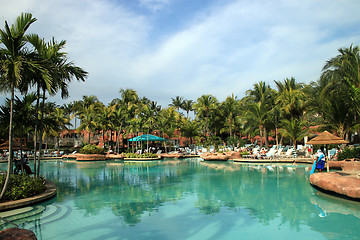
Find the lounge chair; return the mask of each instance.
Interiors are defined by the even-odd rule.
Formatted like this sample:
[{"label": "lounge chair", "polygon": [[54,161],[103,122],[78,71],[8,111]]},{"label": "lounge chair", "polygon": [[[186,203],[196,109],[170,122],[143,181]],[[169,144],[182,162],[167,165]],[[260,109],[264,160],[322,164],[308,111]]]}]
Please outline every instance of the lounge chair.
[{"label": "lounge chair", "polygon": [[279,158],[281,155],[283,148],[279,148],[275,154],[275,157]]},{"label": "lounge chair", "polygon": [[275,148],[271,148],[266,154],[266,155],[262,157],[265,159],[270,159],[274,158],[275,154],[277,150]]},{"label": "lounge chair", "polygon": [[288,149],[286,153],[280,157],[289,158],[293,158],[294,157],[293,152],[295,151],[291,148],[289,149]]},{"label": "lounge chair", "polygon": [[258,157],[259,149],[258,148],[254,148],[253,151],[253,153],[248,155],[245,155],[242,157],[247,158],[254,158]]}]

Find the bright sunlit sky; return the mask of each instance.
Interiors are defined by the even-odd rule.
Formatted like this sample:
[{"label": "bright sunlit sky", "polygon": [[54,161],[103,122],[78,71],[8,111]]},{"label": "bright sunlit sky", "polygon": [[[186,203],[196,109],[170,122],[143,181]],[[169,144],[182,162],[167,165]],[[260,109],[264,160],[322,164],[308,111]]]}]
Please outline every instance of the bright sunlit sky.
[{"label": "bright sunlit sky", "polygon": [[338,54],[338,48],[360,44],[360,0],[179,0],[0,0],[0,28],[4,30],[4,20],[12,24],[21,12],[30,12],[38,19],[29,29],[28,33],[36,33],[48,41],[54,36],[57,41],[66,40],[68,56],[74,63],[90,73],[86,83],[70,83],[70,98],[63,100],[58,96],[49,99],[60,104],[81,99],[83,95],[96,95],[103,103],[108,104],[112,99],[120,97],[119,90],[129,88],[136,90],[140,97],[146,96],[164,107],[168,105],[175,96],[195,100],[203,94],[214,94],[220,102],[233,93],[240,98],[256,83],[263,80],[275,88],[273,80],[282,80],[288,77],[295,77],[297,81],[307,83],[317,80],[326,61]]}]

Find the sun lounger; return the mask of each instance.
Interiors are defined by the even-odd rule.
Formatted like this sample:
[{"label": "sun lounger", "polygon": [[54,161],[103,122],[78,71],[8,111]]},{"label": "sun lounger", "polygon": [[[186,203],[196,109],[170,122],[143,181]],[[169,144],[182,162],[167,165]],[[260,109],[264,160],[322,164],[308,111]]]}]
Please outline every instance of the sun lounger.
[{"label": "sun lounger", "polygon": [[283,148],[279,148],[275,154],[275,157],[279,158],[281,155]]},{"label": "sun lounger", "polygon": [[257,158],[258,157],[259,149],[258,148],[254,148],[253,151],[253,153],[249,155],[245,155],[242,157],[249,158]]},{"label": "sun lounger", "polygon": [[288,149],[286,153],[280,157],[287,158],[293,158],[294,157],[293,152],[295,151],[291,148],[289,149]]},{"label": "sun lounger", "polygon": [[266,154],[267,155],[262,157],[265,159],[273,159],[275,155],[276,151],[276,149],[275,148],[271,148]]}]

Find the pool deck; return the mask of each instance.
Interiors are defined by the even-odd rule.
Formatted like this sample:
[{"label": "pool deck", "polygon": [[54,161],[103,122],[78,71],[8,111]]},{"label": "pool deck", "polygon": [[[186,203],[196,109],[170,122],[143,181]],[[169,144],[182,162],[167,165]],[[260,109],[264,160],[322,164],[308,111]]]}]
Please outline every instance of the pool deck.
[{"label": "pool deck", "polygon": [[311,158],[283,158],[265,159],[256,159],[243,158],[239,159],[234,159],[229,161],[232,161],[242,163],[297,163],[312,164],[313,162]]}]

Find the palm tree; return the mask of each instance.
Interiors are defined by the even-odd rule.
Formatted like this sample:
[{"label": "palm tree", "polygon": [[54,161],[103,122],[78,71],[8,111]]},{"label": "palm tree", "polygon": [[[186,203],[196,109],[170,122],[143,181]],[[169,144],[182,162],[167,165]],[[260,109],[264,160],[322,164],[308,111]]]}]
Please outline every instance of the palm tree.
[{"label": "palm tree", "polygon": [[177,108],[176,109],[179,113],[180,108],[182,108],[184,99],[182,98],[184,97],[176,96],[175,98],[171,98],[172,101],[173,102],[168,105],[171,107]]},{"label": "palm tree", "polygon": [[299,119],[296,119],[294,118],[289,120],[287,119],[282,120],[282,127],[279,131],[284,137],[288,137],[291,140],[295,150],[296,152],[296,143],[307,135],[306,122]]},{"label": "palm tree", "polygon": [[303,115],[305,107],[305,98],[306,96],[303,90],[303,84],[296,82],[295,78],[286,78],[283,82],[275,81],[278,89],[277,93],[276,104],[280,105],[282,111],[291,118],[299,118]]},{"label": "palm tree", "polygon": [[206,138],[209,132],[209,119],[210,115],[217,107],[218,102],[216,98],[212,95],[210,94],[208,95],[203,95],[197,99],[197,101],[194,105],[194,110],[195,108],[197,118],[201,119],[205,119],[205,136]]},{"label": "palm tree", "polygon": [[260,101],[260,102],[255,103],[253,102],[248,104],[244,115],[245,115],[247,122],[250,122],[258,127],[259,131],[260,139],[260,144],[261,148],[263,145],[264,127],[266,122],[268,118],[268,107],[265,102]]},{"label": "palm tree", "polygon": [[194,102],[193,100],[184,100],[182,105],[181,107],[185,112],[186,110],[186,118],[188,118],[189,112],[194,110],[193,106]]},{"label": "palm tree", "polygon": [[190,144],[193,144],[194,140],[193,142],[194,137],[198,136],[199,134],[199,123],[195,121],[192,121],[186,118],[187,119],[183,119],[181,127],[181,132],[182,136],[186,137],[190,139]]},{"label": "palm tree", "polygon": [[77,129],[79,131],[83,130],[84,128],[87,132],[88,130],[88,144],[90,144],[91,140],[91,131],[92,133],[97,126],[96,117],[95,105],[90,105],[89,107],[85,107],[80,113],[81,124],[80,125]]},{"label": "palm tree", "polygon": [[[158,107],[157,102],[151,101],[150,104],[145,105],[142,111],[145,117],[145,125],[147,128],[147,134],[149,134],[153,129],[153,128],[156,124],[158,116],[159,111],[161,110],[161,106],[159,106]],[[147,152],[149,148],[149,143],[147,139]]]},{"label": "palm tree", "polygon": [[328,60],[323,69],[321,77],[316,87],[321,92],[318,92],[319,99],[323,100],[325,104],[318,104],[319,107],[324,117],[330,125],[334,126],[335,130],[338,131],[339,135],[348,139],[350,127],[354,126],[357,124],[360,113],[360,54],[360,50],[358,46],[353,47],[352,45],[348,48],[340,48],[337,56]]},{"label": "palm tree", "polygon": [[260,81],[260,82],[253,85],[253,89],[246,91],[246,96],[243,100],[247,114],[247,121],[253,121],[253,124],[248,124],[248,127],[252,128],[252,125],[255,124],[259,128],[260,134],[259,133],[261,142],[260,144],[262,147],[263,141],[263,136],[265,139],[265,145],[268,146],[268,142],[267,131],[270,125],[269,123],[270,117],[269,113],[274,106],[274,93],[273,89],[271,89],[269,85],[264,82]]},{"label": "palm tree", "polygon": [[0,195],[0,199],[2,199],[8,186],[9,180],[13,165],[13,151],[12,147],[13,135],[13,111],[14,91],[23,81],[28,80],[23,76],[23,72],[30,68],[39,70],[48,84],[50,82],[50,78],[46,70],[42,69],[39,63],[31,60],[29,54],[25,51],[24,47],[26,43],[26,35],[25,33],[32,23],[33,23],[37,20],[29,13],[22,13],[17,19],[14,26],[13,24],[10,28],[6,20],[5,23],[5,30],[0,30],[0,43],[5,47],[0,49],[0,70],[2,85],[11,92],[10,105],[9,134],[9,150],[8,169],[5,183]]},{"label": "palm tree", "polygon": [[232,94],[232,95],[227,97],[225,101],[221,103],[221,111],[223,115],[226,119],[229,126],[229,136],[232,136],[232,126],[235,121],[235,119],[238,115],[239,111],[239,106],[238,102],[237,97]]},{"label": "palm tree", "polygon": [[[54,38],[49,42],[47,43],[36,34],[31,35],[27,36],[27,41],[32,44],[36,51],[37,57],[42,61],[43,65],[48,71],[52,82],[50,83],[47,82],[42,75],[38,74],[34,74],[34,80],[37,85],[37,89],[38,97],[40,93],[40,89],[42,89],[42,109],[44,108],[46,96],[46,91],[48,91],[50,95],[53,95],[60,90],[62,98],[66,98],[69,96],[68,87],[68,82],[75,78],[79,81],[84,81],[88,73],[73,63],[68,61],[67,57],[65,52],[60,51],[65,47],[66,41],[56,42]],[[40,169],[40,157],[39,162],[35,171],[36,175],[39,175]],[[42,138],[40,138],[39,147],[39,152],[41,157]],[[36,147],[37,123],[35,134],[35,142],[34,146]],[[41,122],[43,118],[43,110],[41,111],[40,122]],[[42,134],[43,130],[44,129],[40,128],[40,137]],[[35,155],[35,163],[36,161],[36,153]],[[37,102],[37,107],[39,106]]]},{"label": "palm tree", "polygon": [[[14,136],[22,138],[26,137],[33,129],[33,127],[35,120],[35,110],[34,103],[36,99],[36,94],[27,94],[21,99],[15,97],[13,105],[13,128]],[[0,106],[0,125],[3,130],[9,131],[10,107],[10,99],[6,99],[4,106]]]}]

